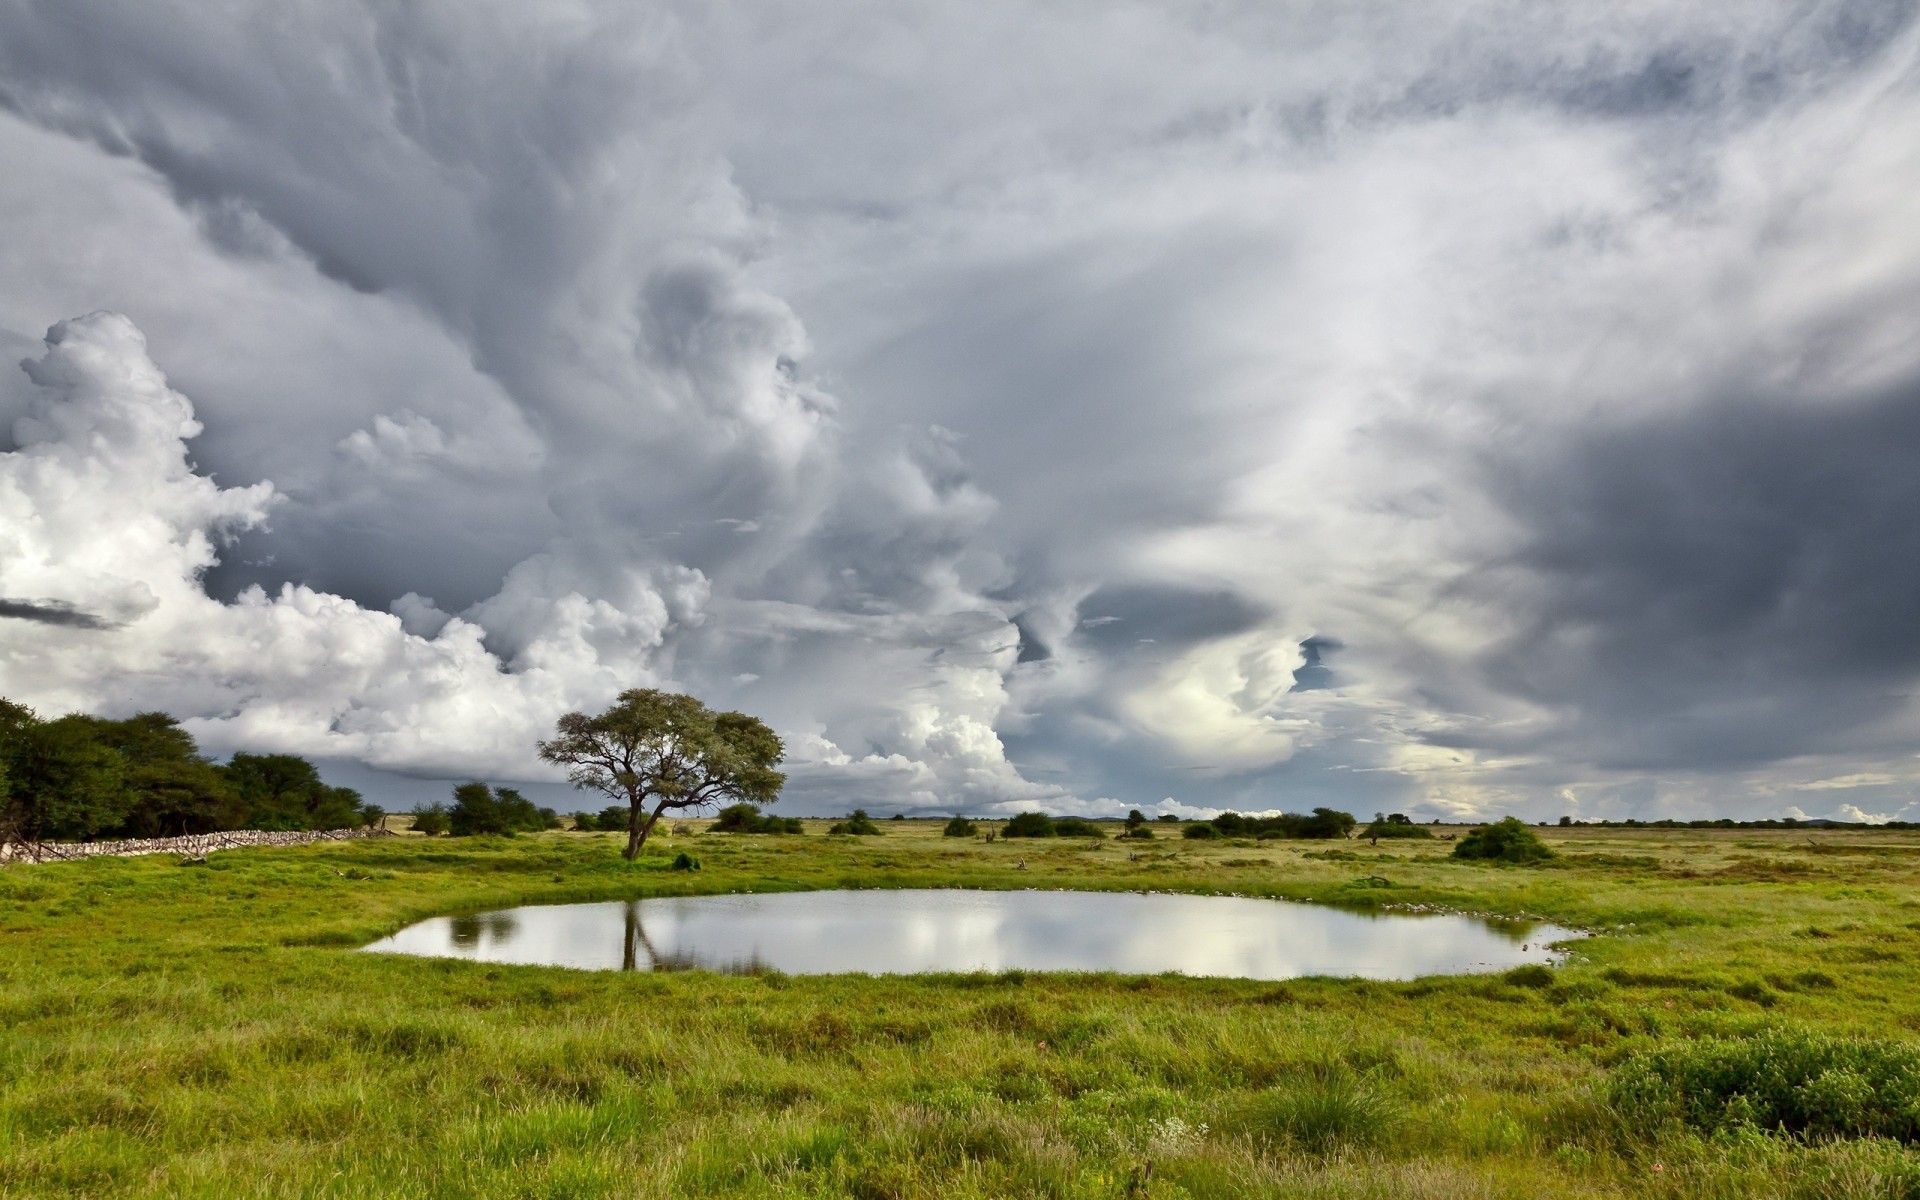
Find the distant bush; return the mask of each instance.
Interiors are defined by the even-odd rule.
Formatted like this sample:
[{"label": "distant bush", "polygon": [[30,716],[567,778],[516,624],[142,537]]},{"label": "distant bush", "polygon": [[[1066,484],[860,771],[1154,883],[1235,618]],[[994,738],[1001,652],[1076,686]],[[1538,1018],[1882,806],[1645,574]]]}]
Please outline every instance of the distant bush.
[{"label": "distant bush", "polygon": [[1059,835],[1054,821],[1045,814],[1037,812],[1024,812],[1016,815],[1008,821],[1001,831],[1001,836],[1008,838],[1021,838],[1054,837]]},{"label": "distant bush", "polygon": [[1251,817],[1232,812],[1222,813],[1209,822],[1221,836],[1232,838],[1254,838],[1273,837],[1307,839],[1344,839],[1357,825],[1356,819],[1350,814],[1324,807],[1316,807],[1311,814],[1284,813],[1270,817]]},{"label": "distant bush", "polygon": [[829,830],[829,834],[837,834],[861,836],[876,836],[882,834],[880,828],[874,824],[864,809],[856,809],[848,818],[833,825]]},{"label": "distant bush", "polygon": [[1213,840],[1222,837],[1219,831],[1213,824],[1200,823],[1188,824],[1183,831],[1183,838],[1198,840]]},{"label": "distant bush", "polygon": [[455,836],[494,834],[510,836],[518,832],[559,828],[560,820],[552,808],[537,808],[515,789],[505,787],[491,788],[481,782],[471,782],[454,788],[454,804],[447,812],[450,831]]},{"label": "distant bush", "polygon": [[1163,813],[1155,818],[1156,821],[1169,824],[1178,823],[1180,818],[1177,815],[1169,813]]},{"label": "distant bush", "polygon": [[678,854],[671,864],[670,870],[677,871],[697,871],[701,869],[699,861],[684,851]]},{"label": "distant bush", "polygon": [[1796,1030],[1776,1030],[1741,1039],[1701,1039],[1635,1056],[1614,1070],[1608,1085],[1608,1100],[1630,1128],[1647,1135],[1673,1123],[1708,1132],[1739,1126],[1806,1137],[1883,1137],[1910,1143],[1920,1142],[1920,1046],[1881,1039],[1836,1036]]},{"label": "distant bush", "polygon": [[958,838],[970,838],[977,835],[977,826],[971,821],[964,817],[956,815],[945,825],[942,836]]},{"label": "distant bush", "polygon": [[412,829],[429,837],[447,834],[450,824],[446,805],[437,801],[421,806],[417,805],[412,812]]},{"label": "distant bush", "polygon": [[583,831],[625,832],[628,828],[630,817],[630,809],[625,805],[611,805],[597,813],[583,812],[574,815],[575,829]]},{"label": "distant bush", "polygon": [[1556,857],[1553,851],[1543,843],[1530,827],[1516,818],[1509,817],[1469,834],[1456,844],[1452,854],[1454,858],[1521,863],[1544,861]]},{"label": "distant bush", "polygon": [[710,832],[754,834],[799,834],[803,832],[800,820],[796,818],[765,815],[758,806],[750,803],[739,803],[722,808],[714,825],[710,827]]},{"label": "distant bush", "polygon": [[1078,817],[1060,817],[1053,820],[1055,836],[1066,837],[1104,838],[1106,833],[1094,822]]},{"label": "distant bush", "polygon": [[1155,836],[1151,828],[1145,824],[1141,824],[1130,829],[1122,836],[1128,839],[1143,840],[1152,840]]},{"label": "distant bush", "polygon": [[1431,839],[1433,835],[1427,827],[1415,824],[1403,814],[1395,813],[1375,820],[1362,830],[1360,836],[1370,839],[1389,838],[1414,839]]}]

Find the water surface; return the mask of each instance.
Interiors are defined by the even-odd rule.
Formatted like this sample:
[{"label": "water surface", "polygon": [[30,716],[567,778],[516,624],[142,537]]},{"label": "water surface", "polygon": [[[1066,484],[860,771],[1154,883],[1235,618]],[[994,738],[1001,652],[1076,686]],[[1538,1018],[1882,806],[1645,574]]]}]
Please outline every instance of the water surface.
[{"label": "water surface", "polygon": [[1402,979],[1434,974],[1492,971],[1558,959],[1550,944],[1581,935],[1560,927],[1446,915],[1371,915],[1306,904],[1236,897],[1094,892],[927,889],[736,894],[529,907],[422,921],[365,948],[369,951],[605,970],[710,970],[734,974],[770,970],[793,974],[1043,971],[1089,971],[1276,979],[1315,975]]}]

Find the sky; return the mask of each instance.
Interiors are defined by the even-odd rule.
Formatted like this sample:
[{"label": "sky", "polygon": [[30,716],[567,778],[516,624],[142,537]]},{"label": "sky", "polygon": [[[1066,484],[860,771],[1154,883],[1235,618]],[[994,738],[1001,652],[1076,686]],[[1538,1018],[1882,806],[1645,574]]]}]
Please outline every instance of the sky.
[{"label": "sky", "polygon": [[210,752],[297,752],[392,808],[480,777],[576,806],[533,747],[564,711],[597,711],[627,687],[664,687],[767,719],[788,746],[785,812],[874,813],[1400,811],[1418,818],[1920,817],[1920,14],[1909,0],[1629,0],[1603,5],[1377,0],[1074,4],[301,0],[0,0],[0,693],[49,714],[173,712]]}]

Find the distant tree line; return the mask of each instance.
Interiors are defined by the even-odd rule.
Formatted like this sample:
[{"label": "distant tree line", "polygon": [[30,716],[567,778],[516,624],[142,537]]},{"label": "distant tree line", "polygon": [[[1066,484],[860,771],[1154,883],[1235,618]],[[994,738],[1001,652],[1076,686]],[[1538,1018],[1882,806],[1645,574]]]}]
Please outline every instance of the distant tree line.
[{"label": "distant tree line", "polygon": [[1269,817],[1244,816],[1233,812],[1224,812],[1204,823],[1195,822],[1186,826],[1182,834],[1188,839],[1231,838],[1277,839],[1343,839],[1349,836],[1358,823],[1350,813],[1317,806],[1310,814],[1285,813]]},{"label": "distant tree line", "polygon": [[414,830],[428,836],[448,834],[455,836],[497,835],[511,836],[517,833],[561,828],[562,820],[553,808],[536,806],[515,789],[508,787],[494,787],[475,781],[455,786],[451,806],[438,802],[416,807],[412,812]]},{"label": "distant tree line", "polygon": [[241,829],[289,831],[345,828],[376,824],[385,814],[351,788],[327,786],[311,762],[294,755],[237,753],[223,765],[200,754],[191,734],[166,712],[147,712],[119,721],[72,713],[48,721],[24,705],[0,698],[0,840],[63,841],[174,836]]}]

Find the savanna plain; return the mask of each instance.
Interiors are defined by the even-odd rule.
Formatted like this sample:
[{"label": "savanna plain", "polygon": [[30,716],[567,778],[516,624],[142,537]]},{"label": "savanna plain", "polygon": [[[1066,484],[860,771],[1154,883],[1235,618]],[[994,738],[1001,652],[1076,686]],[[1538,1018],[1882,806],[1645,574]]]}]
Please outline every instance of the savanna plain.
[{"label": "savanna plain", "polygon": [[[728,836],[691,821],[623,862],[615,834],[556,832],[508,838],[393,838],[217,853],[196,864],[163,856],[0,867],[0,1196],[809,1197],[1919,1197],[1920,833],[1866,829],[1718,830],[1575,827],[1540,830],[1559,857],[1535,866],[1454,861],[1448,843],[943,839],[940,822],[885,822],[879,837],[827,836],[825,821],[796,836]],[[1315,978],[1280,982],[1031,973],[891,977],[601,973],[359,953],[356,948],[422,917],[523,905],[711,892],[942,886],[1227,892],[1375,909],[1424,907],[1541,918],[1591,931],[1562,966],[1394,983]]]}]

